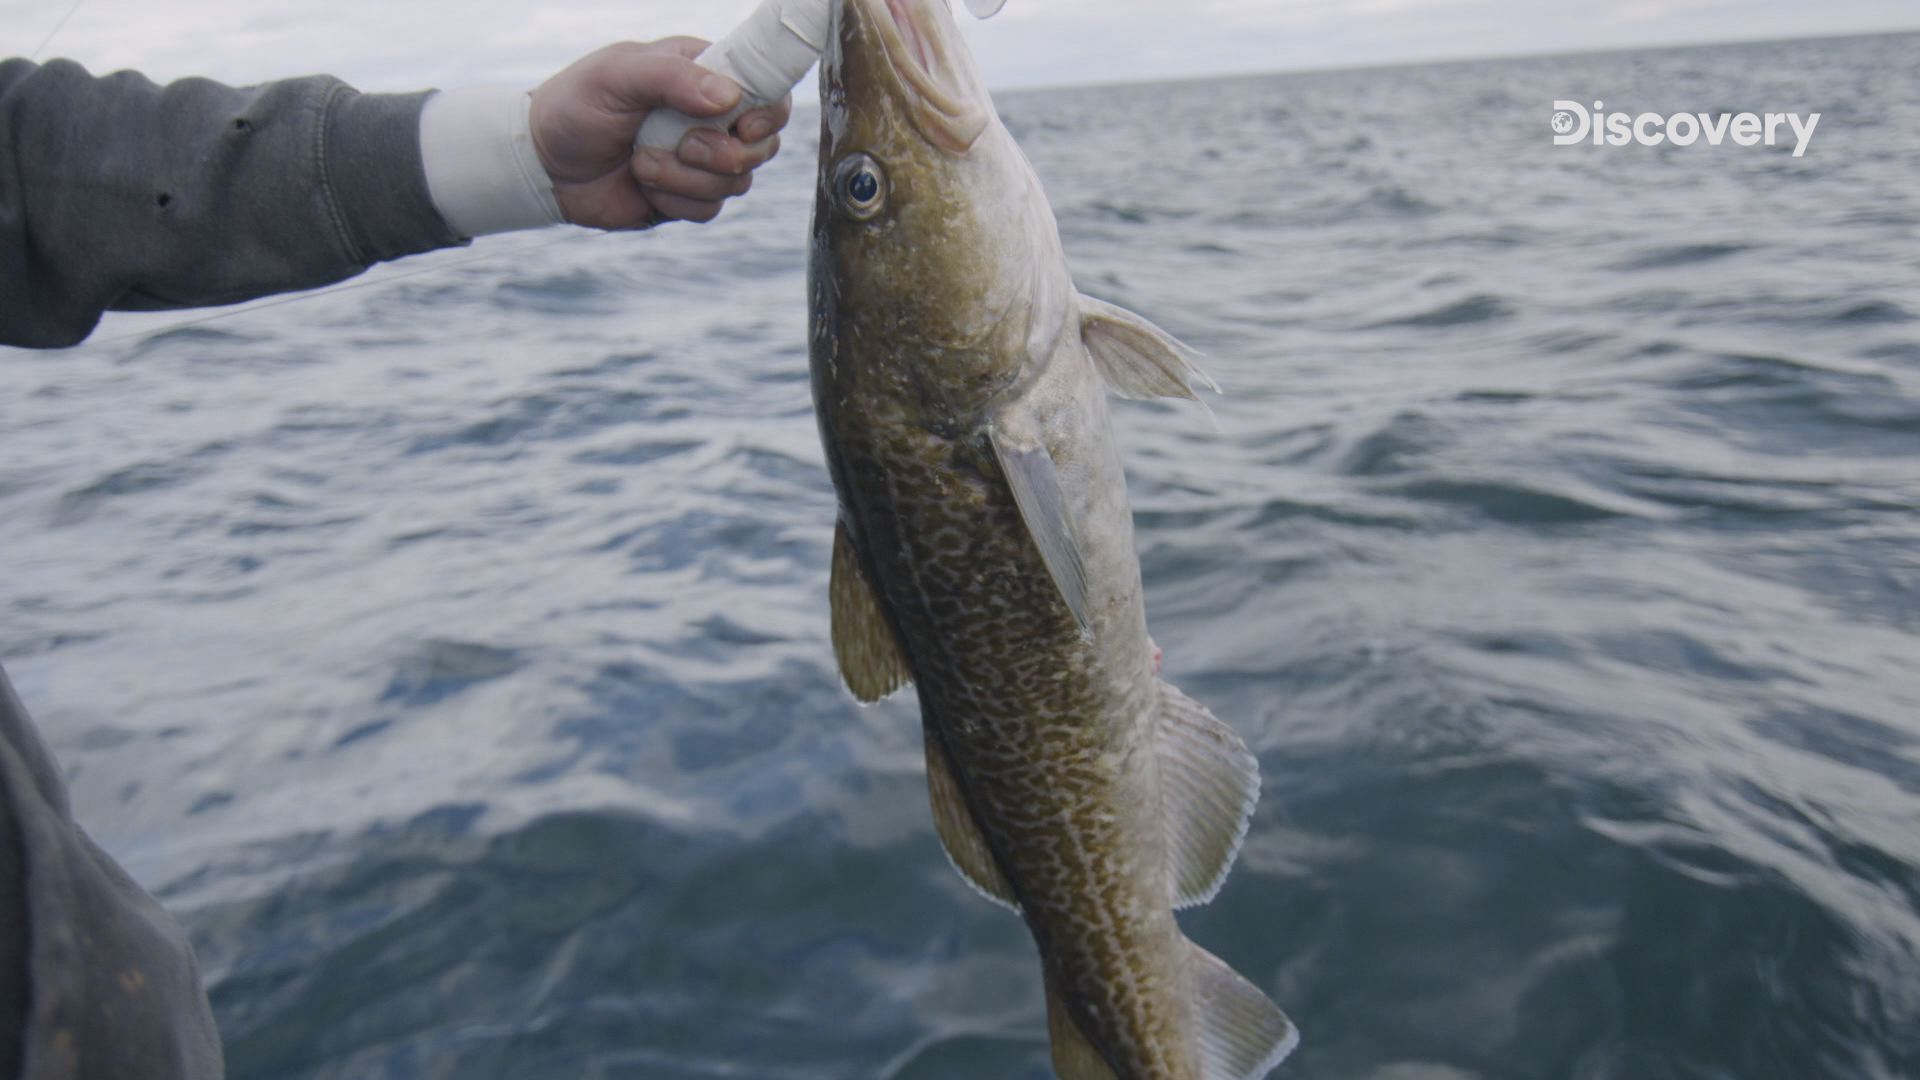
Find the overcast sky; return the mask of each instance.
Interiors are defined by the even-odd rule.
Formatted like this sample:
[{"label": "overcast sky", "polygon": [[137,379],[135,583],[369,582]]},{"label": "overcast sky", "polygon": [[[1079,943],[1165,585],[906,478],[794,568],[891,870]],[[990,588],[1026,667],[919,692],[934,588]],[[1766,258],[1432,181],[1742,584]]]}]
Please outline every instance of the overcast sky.
[{"label": "overcast sky", "polygon": [[[1005,87],[1115,81],[1469,57],[1920,28],[1920,5],[1913,0],[1174,0],[1008,0],[1006,11],[983,25],[962,14],[991,85]],[[754,0],[124,0],[83,0],[40,57],[69,56],[98,71],[132,66],[160,79],[199,73],[238,83],[313,72],[336,74],[365,89],[392,90],[486,82],[532,83],[576,56],[609,41],[689,33],[713,38],[751,9]],[[0,56],[30,55],[73,5],[72,0],[0,0]]]}]

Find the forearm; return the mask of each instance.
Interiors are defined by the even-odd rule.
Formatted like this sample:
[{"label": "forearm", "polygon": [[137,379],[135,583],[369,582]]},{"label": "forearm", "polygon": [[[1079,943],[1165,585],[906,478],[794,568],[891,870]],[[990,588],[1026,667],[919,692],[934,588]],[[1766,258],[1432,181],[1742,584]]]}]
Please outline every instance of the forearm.
[{"label": "forearm", "polygon": [[373,263],[461,242],[434,205],[421,161],[420,112],[428,95],[366,95],[328,77],[309,77],[238,90],[198,78],[160,87],[130,72],[95,79],[74,63],[0,63],[0,344],[57,347],[84,339],[105,309],[161,309],[235,302],[269,293],[319,286],[356,274]]}]

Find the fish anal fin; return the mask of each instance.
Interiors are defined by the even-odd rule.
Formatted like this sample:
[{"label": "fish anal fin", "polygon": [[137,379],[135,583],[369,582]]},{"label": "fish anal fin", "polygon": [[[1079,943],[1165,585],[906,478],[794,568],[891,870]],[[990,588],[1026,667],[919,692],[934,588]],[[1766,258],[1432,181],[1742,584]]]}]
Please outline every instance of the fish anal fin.
[{"label": "fish anal fin", "polygon": [[1081,338],[1108,387],[1120,397],[1134,399],[1169,397],[1199,401],[1196,385],[1219,392],[1219,387],[1199,368],[1195,351],[1143,317],[1119,306],[1084,295],[1079,298],[1081,314]]},{"label": "fish anal fin", "polygon": [[1209,902],[1223,884],[1245,836],[1260,789],[1258,763],[1235,731],[1202,706],[1165,681],[1160,682],[1158,735],[1159,764],[1173,886],[1173,907],[1182,908]]},{"label": "fish anal fin", "polygon": [[863,703],[876,702],[911,682],[911,676],[892,629],[886,619],[843,520],[836,525],[830,580],[831,634],[835,654],[842,677],[851,692]]},{"label": "fish anal fin", "polygon": [[1116,1074],[1074,1021],[1066,1004],[1049,978],[1046,985],[1048,1026],[1053,1067],[1059,1080],[1117,1080]]},{"label": "fish anal fin", "polygon": [[987,899],[1015,911],[1020,910],[1014,893],[999,868],[965,801],[964,793],[954,773],[951,760],[936,732],[929,725],[924,732],[929,790],[934,823],[948,857],[963,879]]},{"label": "fish anal fin", "polygon": [[1266,994],[1214,955],[1188,941],[1199,1032],[1203,1080],[1261,1080],[1298,1046],[1299,1033],[1287,1016]]},{"label": "fish anal fin", "polygon": [[993,449],[1024,521],[1055,585],[1083,634],[1090,631],[1091,623],[1087,571],[1053,459],[1043,443],[1036,441],[1030,446],[1017,441],[992,424],[988,430]]}]

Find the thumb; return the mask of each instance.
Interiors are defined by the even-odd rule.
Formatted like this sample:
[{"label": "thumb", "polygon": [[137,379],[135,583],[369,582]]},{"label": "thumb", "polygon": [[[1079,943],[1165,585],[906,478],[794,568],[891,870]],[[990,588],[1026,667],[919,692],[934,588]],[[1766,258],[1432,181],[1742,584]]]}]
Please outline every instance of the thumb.
[{"label": "thumb", "polygon": [[660,43],[661,47],[611,50],[592,74],[593,89],[615,111],[640,113],[665,105],[692,117],[718,117],[740,103],[742,89],[731,80],[698,66],[691,58],[707,46],[695,39],[682,38]]}]

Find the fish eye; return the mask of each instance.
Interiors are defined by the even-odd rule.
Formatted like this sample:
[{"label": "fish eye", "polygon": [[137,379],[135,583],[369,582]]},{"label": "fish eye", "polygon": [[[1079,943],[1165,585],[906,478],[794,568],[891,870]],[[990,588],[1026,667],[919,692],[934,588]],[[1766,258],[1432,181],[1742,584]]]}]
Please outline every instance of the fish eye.
[{"label": "fish eye", "polygon": [[886,200],[887,188],[885,173],[878,161],[863,153],[856,153],[844,159],[838,167],[835,185],[837,199],[844,211],[855,220],[867,221],[878,215]]}]

